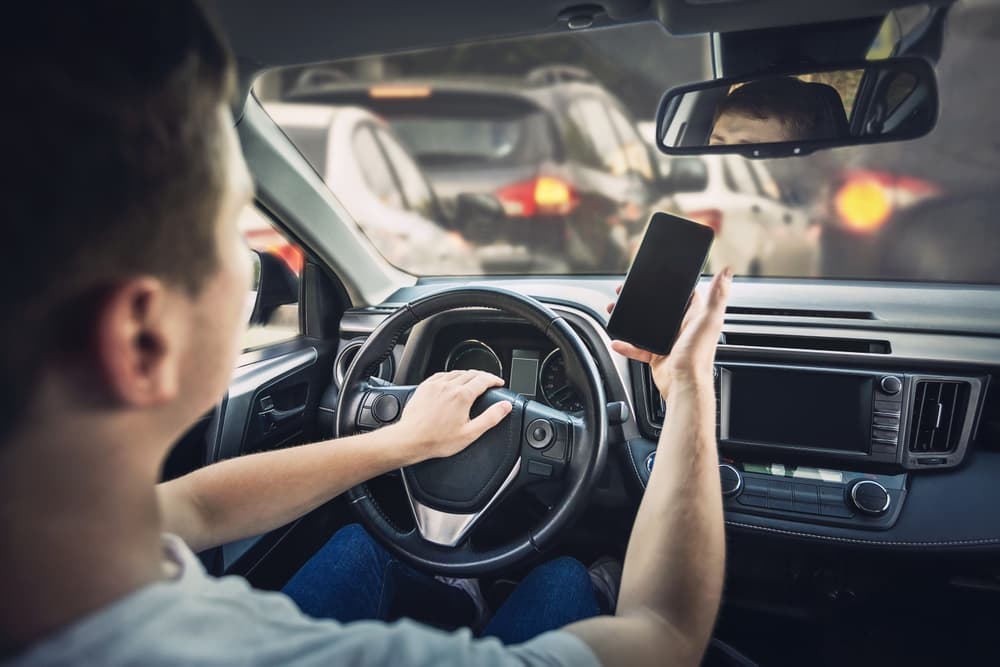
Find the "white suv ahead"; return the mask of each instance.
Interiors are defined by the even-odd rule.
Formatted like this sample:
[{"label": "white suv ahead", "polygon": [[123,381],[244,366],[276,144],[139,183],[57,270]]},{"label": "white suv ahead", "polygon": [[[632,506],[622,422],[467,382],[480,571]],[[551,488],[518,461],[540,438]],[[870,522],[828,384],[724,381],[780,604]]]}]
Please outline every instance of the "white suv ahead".
[{"label": "white suv ahead", "polygon": [[[716,237],[709,263],[709,271],[728,265],[741,275],[802,276],[815,275],[819,259],[819,226],[811,225],[807,210],[783,202],[781,188],[763,163],[735,155],[667,156],[656,151],[659,168],[669,194],[656,203],[655,209],[679,214],[715,229]],[[651,123],[639,123],[640,134],[652,143],[655,130]]]}]

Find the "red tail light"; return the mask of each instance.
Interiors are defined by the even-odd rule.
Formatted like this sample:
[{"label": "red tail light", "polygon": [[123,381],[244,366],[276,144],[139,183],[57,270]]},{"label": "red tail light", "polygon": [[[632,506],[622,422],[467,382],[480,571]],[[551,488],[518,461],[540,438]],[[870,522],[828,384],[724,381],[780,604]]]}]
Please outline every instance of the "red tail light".
[{"label": "red tail light", "polygon": [[544,176],[512,184],[497,191],[496,195],[508,216],[515,217],[533,217],[537,215],[565,215],[571,213],[579,203],[579,196],[571,185],[557,178]]},{"label": "red tail light", "polygon": [[684,213],[684,216],[698,223],[712,228],[716,235],[721,233],[723,218],[722,210],[716,209],[705,209]]}]

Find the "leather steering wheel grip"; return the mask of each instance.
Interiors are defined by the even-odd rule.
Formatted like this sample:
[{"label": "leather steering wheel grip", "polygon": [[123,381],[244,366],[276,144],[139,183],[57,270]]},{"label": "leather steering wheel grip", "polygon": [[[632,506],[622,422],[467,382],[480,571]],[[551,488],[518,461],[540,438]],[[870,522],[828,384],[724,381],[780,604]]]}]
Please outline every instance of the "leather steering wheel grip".
[{"label": "leather steering wheel grip", "polygon": [[581,513],[591,496],[607,458],[607,416],[603,380],[590,352],[580,337],[567,322],[537,300],[511,291],[492,287],[460,287],[437,292],[403,306],[383,321],[367,339],[347,370],[339,395],[336,422],[336,437],[353,433],[360,392],[367,377],[366,371],[379,363],[393,348],[401,336],[420,321],[451,310],[463,308],[482,308],[495,309],[521,318],[543,333],[562,350],[569,374],[585,382],[580,389],[584,407],[584,420],[575,430],[571,454],[563,480],[563,495],[541,523],[523,536],[499,547],[486,550],[473,547],[467,539],[453,548],[425,541],[415,530],[401,531],[380,507],[366,483],[361,484],[347,491],[348,499],[369,531],[392,552],[417,567],[434,573],[464,577],[485,575],[507,568],[540,552],[553,544]]}]

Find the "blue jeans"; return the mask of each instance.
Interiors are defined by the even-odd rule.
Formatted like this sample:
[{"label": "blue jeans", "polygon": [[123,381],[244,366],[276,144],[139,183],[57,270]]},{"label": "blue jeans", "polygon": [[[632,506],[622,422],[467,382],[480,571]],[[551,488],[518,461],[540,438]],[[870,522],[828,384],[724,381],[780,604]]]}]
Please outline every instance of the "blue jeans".
[{"label": "blue jeans", "polygon": [[[466,593],[417,570],[397,559],[381,546],[358,523],[341,528],[286,584],[283,591],[294,600],[303,612],[316,618],[331,618],[344,623],[363,619],[389,621],[405,617],[446,629],[470,625],[475,617],[475,605]],[[482,631],[482,636],[493,636],[508,644],[521,643],[545,632],[601,613],[586,567],[572,558],[560,558],[537,567],[518,585]]]}]

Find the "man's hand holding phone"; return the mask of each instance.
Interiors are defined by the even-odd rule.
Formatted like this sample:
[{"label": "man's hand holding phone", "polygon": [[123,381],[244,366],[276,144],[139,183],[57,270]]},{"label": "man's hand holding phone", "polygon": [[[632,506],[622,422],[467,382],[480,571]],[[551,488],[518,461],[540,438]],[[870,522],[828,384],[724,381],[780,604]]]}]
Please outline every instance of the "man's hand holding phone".
[{"label": "man's hand holding phone", "polygon": [[[695,386],[706,383],[711,387],[712,379],[712,368],[718,339],[723,326],[725,310],[733,275],[731,269],[727,268],[715,276],[705,294],[694,293],[677,338],[669,354],[661,355],[644,350],[624,341],[614,340],[611,347],[618,353],[633,360],[649,364],[656,385],[665,401],[673,382],[678,382]],[[609,313],[614,309],[614,302],[607,307]]]}]

